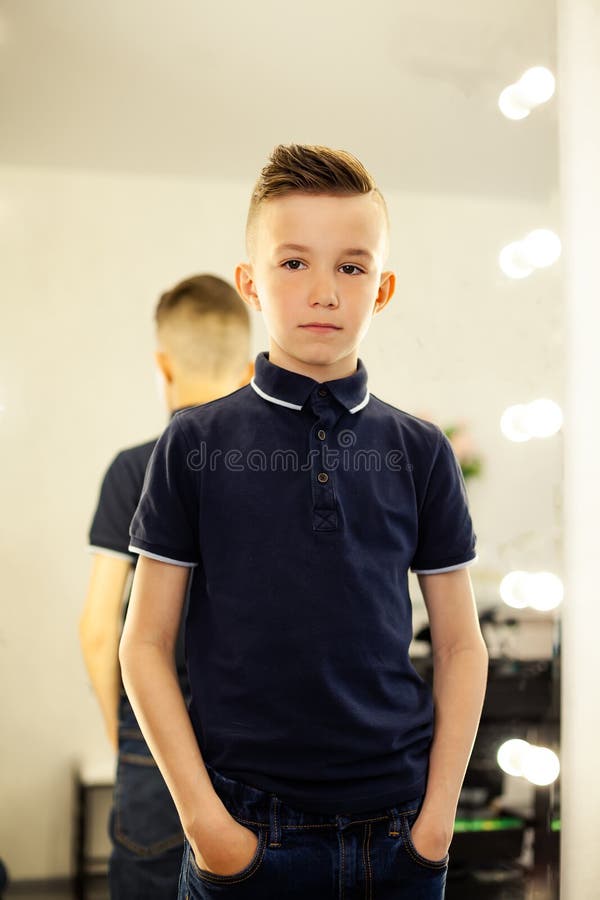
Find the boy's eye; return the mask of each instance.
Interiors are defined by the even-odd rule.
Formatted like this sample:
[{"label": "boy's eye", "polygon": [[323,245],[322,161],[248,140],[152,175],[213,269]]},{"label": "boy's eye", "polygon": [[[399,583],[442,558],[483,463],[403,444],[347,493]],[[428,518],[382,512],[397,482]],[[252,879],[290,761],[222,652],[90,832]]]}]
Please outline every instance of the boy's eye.
[{"label": "boy's eye", "polygon": [[353,264],[345,264],[340,267],[344,274],[352,275],[359,274],[363,274],[363,270],[357,266]]},{"label": "boy's eye", "polygon": [[301,261],[296,259],[292,259],[287,261],[283,263],[283,267],[287,268],[290,270],[296,271],[305,265]]}]

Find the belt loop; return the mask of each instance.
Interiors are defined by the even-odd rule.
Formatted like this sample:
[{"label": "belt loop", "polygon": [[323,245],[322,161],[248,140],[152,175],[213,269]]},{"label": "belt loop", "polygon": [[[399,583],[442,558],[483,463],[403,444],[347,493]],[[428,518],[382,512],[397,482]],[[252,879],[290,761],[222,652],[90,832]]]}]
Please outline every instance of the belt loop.
[{"label": "belt loop", "polygon": [[391,808],[387,810],[390,818],[389,836],[392,836],[396,837],[400,836],[400,818],[397,808]]},{"label": "belt loop", "polygon": [[270,840],[269,847],[277,847],[281,846],[281,831],[279,811],[280,801],[278,797],[274,794],[271,795],[270,814]]}]

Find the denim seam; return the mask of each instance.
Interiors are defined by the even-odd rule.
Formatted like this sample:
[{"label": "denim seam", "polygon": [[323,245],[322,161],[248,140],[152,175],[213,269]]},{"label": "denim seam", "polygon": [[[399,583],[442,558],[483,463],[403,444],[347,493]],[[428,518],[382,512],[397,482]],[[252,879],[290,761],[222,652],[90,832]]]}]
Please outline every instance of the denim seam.
[{"label": "denim seam", "polygon": [[136,765],[148,767],[156,767],[156,763],[152,757],[139,754],[127,753],[121,753],[120,758],[123,762],[127,762]]},{"label": "denim seam", "polygon": [[119,730],[119,739],[133,739],[141,741],[145,741],[140,730],[135,728],[131,728],[121,727]]},{"label": "denim seam", "polygon": [[280,832],[280,825],[278,817],[278,813],[280,802],[279,798],[274,794],[271,799],[271,820],[269,824],[270,838],[269,847],[281,847]]},{"label": "denim seam", "polygon": [[[295,830],[302,829],[313,829],[336,828],[338,827],[337,823],[332,822],[330,823],[300,824],[293,825],[279,824],[279,829]],[[233,816],[238,822],[251,824],[263,827],[268,827],[270,823],[268,822],[253,820],[242,817],[232,813]],[[347,824],[351,825],[368,824],[390,819],[388,815],[384,815],[369,819],[352,821]],[[418,810],[407,810],[405,814],[412,814]]]},{"label": "denim seam", "polygon": [[183,837],[179,835],[167,838],[159,842],[152,843],[148,848],[136,843],[125,836],[119,826],[119,820],[117,816],[117,821],[115,829],[115,837],[118,838],[119,843],[126,847],[133,852],[140,858],[151,857],[166,851],[183,845]]},{"label": "denim seam", "polygon": [[345,850],[344,835],[342,830],[339,830],[340,843],[341,847],[340,875],[340,900],[343,900],[344,896],[345,880]]},{"label": "denim seam", "polygon": [[372,900],[372,872],[370,863],[369,846],[371,834],[371,823],[365,824],[363,844],[363,864],[365,871],[365,900]]}]

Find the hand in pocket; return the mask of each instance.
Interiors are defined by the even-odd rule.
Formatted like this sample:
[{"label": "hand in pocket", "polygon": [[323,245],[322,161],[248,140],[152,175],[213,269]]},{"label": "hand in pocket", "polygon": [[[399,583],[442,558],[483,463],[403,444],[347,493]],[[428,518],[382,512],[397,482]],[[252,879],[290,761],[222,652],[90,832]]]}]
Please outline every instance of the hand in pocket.
[{"label": "hand in pocket", "polygon": [[202,848],[190,837],[190,844],[198,868],[216,875],[232,875],[242,871],[249,866],[256,854],[259,840],[257,835],[250,829],[242,825],[232,818],[224,828],[212,833],[210,837],[202,839]]},{"label": "hand in pocket", "polygon": [[425,859],[435,862],[443,860],[448,852],[449,846],[449,842],[445,833],[440,829],[433,828],[429,825],[420,821],[419,816],[414,823],[410,831],[411,839],[413,846],[419,855]]}]

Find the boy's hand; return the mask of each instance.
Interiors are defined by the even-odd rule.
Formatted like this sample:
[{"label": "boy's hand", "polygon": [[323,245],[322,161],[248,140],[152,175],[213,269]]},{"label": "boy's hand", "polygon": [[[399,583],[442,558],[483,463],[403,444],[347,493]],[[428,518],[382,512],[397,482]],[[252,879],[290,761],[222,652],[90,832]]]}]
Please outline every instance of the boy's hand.
[{"label": "boy's hand", "polygon": [[232,816],[220,829],[212,829],[209,836],[204,836],[201,841],[202,851],[193,838],[189,839],[196,863],[199,868],[219,875],[231,875],[240,872],[250,864],[256,852],[258,844],[258,837],[254,832],[237,822]]},{"label": "boy's hand", "polygon": [[444,859],[448,851],[452,838],[452,832],[448,833],[448,830],[436,823],[429,822],[420,815],[413,824],[411,831],[411,838],[413,845],[419,854],[426,859],[433,861],[438,861]]}]

